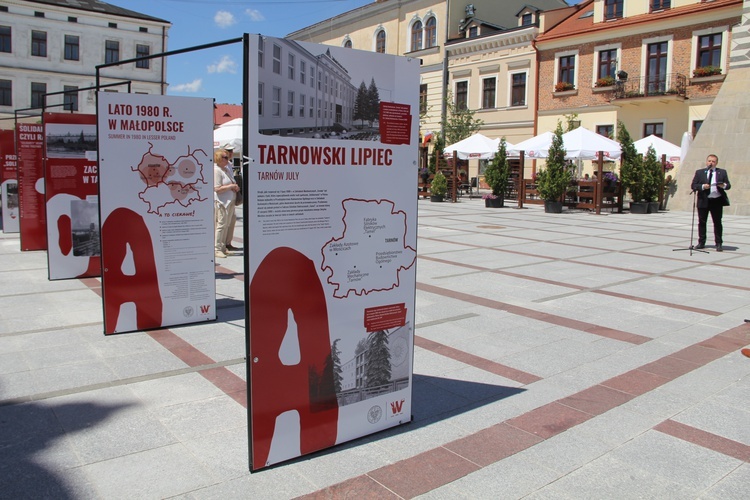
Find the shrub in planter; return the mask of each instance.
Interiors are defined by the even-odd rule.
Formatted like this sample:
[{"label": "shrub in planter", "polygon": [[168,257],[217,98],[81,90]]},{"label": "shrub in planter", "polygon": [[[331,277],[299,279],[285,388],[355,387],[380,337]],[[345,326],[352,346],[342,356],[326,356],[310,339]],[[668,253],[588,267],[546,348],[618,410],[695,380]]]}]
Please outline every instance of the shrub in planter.
[{"label": "shrub in planter", "polygon": [[693,77],[702,77],[716,75],[720,75],[723,70],[719,67],[715,66],[708,65],[710,66],[705,66],[697,68],[693,70]]},{"label": "shrub in planter", "polygon": [[439,171],[435,174],[430,187],[430,193],[431,197],[438,198],[442,201],[447,191],[447,179],[441,171]]},{"label": "shrub in planter", "polygon": [[500,142],[497,151],[485,169],[484,174],[485,181],[489,186],[494,197],[503,199],[508,187],[508,178],[510,174],[510,166],[507,157],[507,144],[504,136]]},{"label": "shrub in planter", "polygon": [[623,122],[618,120],[618,129],[617,136],[621,145],[622,152],[621,157],[621,168],[620,173],[623,190],[627,190],[630,194],[633,202],[641,202],[645,197],[646,175],[643,164],[643,157],[638,153],[628,132]]},{"label": "shrub in planter", "polygon": [[648,202],[657,202],[659,195],[659,190],[663,187],[664,179],[663,168],[661,162],[657,159],[655,149],[650,145],[643,160],[644,186],[643,198]]},{"label": "shrub in planter", "polygon": [[602,87],[613,86],[615,83],[615,79],[611,76],[601,78],[597,79],[595,83],[595,87]]},{"label": "shrub in planter", "polygon": [[561,81],[556,84],[554,88],[556,93],[557,92],[561,92],[565,91],[574,90],[575,86],[571,83],[563,81]]},{"label": "shrub in planter", "polygon": [[562,126],[559,120],[549,150],[545,167],[537,173],[536,180],[537,188],[540,198],[551,203],[545,203],[545,209],[554,202],[561,202],[564,194],[569,188],[572,177],[571,171],[568,167],[565,157],[566,151],[563,146],[562,133]]}]

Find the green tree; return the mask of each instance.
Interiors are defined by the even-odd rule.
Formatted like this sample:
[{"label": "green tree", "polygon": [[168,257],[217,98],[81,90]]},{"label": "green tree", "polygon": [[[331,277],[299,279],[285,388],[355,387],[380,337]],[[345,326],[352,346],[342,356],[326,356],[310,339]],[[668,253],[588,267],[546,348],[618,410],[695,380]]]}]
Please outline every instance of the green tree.
[{"label": "green tree", "polygon": [[367,111],[367,106],[368,92],[367,87],[364,81],[362,81],[358,89],[354,105],[353,120],[360,120],[364,125],[364,122],[367,118],[366,109]]},{"label": "green tree", "polygon": [[370,334],[368,338],[368,351],[367,349],[365,372],[367,381],[365,386],[370,387],[384,385],[390,382],[391,376],[391,358],[388,343],[387,333],[383,330],[379,330]]},{"label": "green tree", "polygon": [[434,143],[432,152],[429,156],[428,165],[429,172],[432,174],[435,174],[437,170],[437,158],[442,157],[445,146],[445,140],[441,134],[437,134]]},{"label": "green tree", "polygon": [[504,197],[508,187],[508,180],[510,173],[510,166],[507,157],[507,144],[504,136],[502,137],[497,151],[485,169],[484,174],[485,178],[485,182],[489,185],[492,190],[492,194],[499,197]]},{"label": "green tree", "polygon": [[631,197],[633,202],[641,202],[645,197],[645,193],[644,189],[646,184],[643,157],[637,152],[632,139],[623,122],[618,120],[618,129],[617,136],[621,146],[621,166],[620,177],[623,188],[630,192]]},{"label": "green tree", "polygon": [[649,146],[646,156],[643,160],[644,188],[643,196],[646,201],[651,202],[657,201],[659,196],[659,191],[664,184],[664,178],[663,167],[661,163],[657,158],[656,153],[653,147]]},{"label": "green tree", "polygon": [[546,201],[561,201],[563,195],[568,188],[572,179],[572,174],[565,159],[566,151],[563,145],[562,135],[563,133],[561,124],[558,120],[557,126],[549,149],[545,167],[537,173],[537,188],[540,198]]},{"label": "green tree", "polygon": [[337,394],[341,392],[342,388],[341,385],[343,380],[342,373],[341,362],[340,358],[341,352],[338,348],[338,344],[340,341],[340,339],[336,339],[333,343],[331,347],[331,356],[327,360],[327,362],[330,358],[331,370],[333,374],[334,389]]},{"label": "green tree", "polygon": [[379,118],[379,106],[380,102],[379,93],[376,83],[372,77],[370,85],[367,91],[367,119],[369,122],[370,126],[372,126],[374,121]]},{"label": "green tree", "polygon": [[444,122],[442,123],[445,141],[449,144],[453,144],[470,136],[481,129],[484,124],[483,120],[474,118],[474,111],[467,109],[458,109],[453,101],[451,93],[449,92],[445,101],[446,111],[446,116]]}]

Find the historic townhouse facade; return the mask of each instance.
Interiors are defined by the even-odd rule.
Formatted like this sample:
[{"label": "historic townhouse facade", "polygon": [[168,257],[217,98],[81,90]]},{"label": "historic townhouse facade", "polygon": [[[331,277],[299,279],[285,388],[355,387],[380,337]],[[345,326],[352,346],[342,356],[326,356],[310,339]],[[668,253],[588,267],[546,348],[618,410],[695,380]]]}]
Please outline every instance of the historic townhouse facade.
[{"label": "historic townhouse facade", "polygon": [[614,137],[619,119],[623,122],[634,140],[653,134],[679,145],[685,131],[697,134],[728,72],[732,27],[741,22],[742,0],[588,0],[580,3],[574,13],[539,37],[536,42],[539,64],[539,101],[537,133],[554,129],[558,120],[564,123],[574,118],[590,130]]},{"label": "historic townhouse facade", "polygon": [[[542,9],[555,9],[568,7],[564,0],[536,0],[532,8],[523,1],[476,0],[472,2],[465,0],[380,0],[289,34],[288,38],[419,58],[421,62],[420,95],[422,110],[421,132],[439,131],[445,108],[443,104],[450,90],[453,99],[461,99],[460,105],[480,112],[482,119],[488,118],[488,136],[497,137],[504,133],[498,118],[487,115],[490,108],[526,107],[527,114],[533,115],[533,107],[522,105],[510,106],[506,82],[509,77],[506,66],[498,62],[511,53],[514,58],[519,44],[530,46],[528,35],[536,29]],[[528,90],[534,87],[534,82],[530,80],[532,63],[525,68],[511,65],[513,74],[522,74],[527,78],[524,99],[529,102]],[[505,30],[522,31],[502,42],[488,41],[492,34],[501,33]],[[482,98],[481,84],[492,85],[490,73],[495,75],[495,98],[486,97],[493,92],[488,86]],[[528,128],[528,122],[534,118],[511,116],[511,120],[518,122],[519,127]],[[458,82],[467,81],[466,86],[459,82],[459,93],[455,90],[454,79]],[[449,59],[455,55],[457,62],[449,69]],[[481,82],[470,76],[484,74]],[[486,52],[501,52],[495,56],[487,56]],[[474,38],[483,42],[471,43]],[[496,62],[486,62],[495,57]]]},{"label": "historic townhouse facade", "polygon": [[[95,113],[95,97],[93,91],[79,91],[77,89],[96,85],[95,66],[108,62],[129,59],[167,51],[167,33],[171,24],[167,21],[95,0],[0,0],[0,118],[14,117],[14,111],[43,105],[45,94],[60,92],[68,93],[48,96],[46,106],[61,104],[75,112]],[[101,70],[101,84],[130,81],[132,93],[166,94],[166,65],[160,57],[135,63]],[[49,111],[63,111],[63,106],[50,107]],[[128,91],[125,85],[108,90]],[[1,124],[0,128],[10,128]]]}]

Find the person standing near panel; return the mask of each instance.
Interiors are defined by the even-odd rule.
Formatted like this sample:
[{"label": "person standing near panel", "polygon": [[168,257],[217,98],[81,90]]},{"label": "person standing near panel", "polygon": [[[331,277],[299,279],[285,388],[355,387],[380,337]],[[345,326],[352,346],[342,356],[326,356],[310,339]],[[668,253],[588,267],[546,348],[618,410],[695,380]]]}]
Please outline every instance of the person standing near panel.
[{"label": "person standing near panel", "polygon": [[215,257],[220,258],[227,258],[227,241],[231,241],[232,235],[228,232],[234,227],[235,213],[235,204],[236,194],[240,187],[235,181],[230,163],[231,157],[230,153],[224,149],[217,149],[214,154],[214,189],[215,223]]},{"label": "person standing near panel", "polygon": [[730,204],[726,191],[732,188],[726,170],[717,168],[718,156],[714,154],[709,154],[706,160],[706,167],[696,171],[691,186],[693,191],[697,193],[698,228],[699,240],[696,249],[701,249],[705,247],[706,239],[707,220],[710,212],[714,231],[714,238],[717,252],[723,252],[723,230],[722,221],[723,207]]}]

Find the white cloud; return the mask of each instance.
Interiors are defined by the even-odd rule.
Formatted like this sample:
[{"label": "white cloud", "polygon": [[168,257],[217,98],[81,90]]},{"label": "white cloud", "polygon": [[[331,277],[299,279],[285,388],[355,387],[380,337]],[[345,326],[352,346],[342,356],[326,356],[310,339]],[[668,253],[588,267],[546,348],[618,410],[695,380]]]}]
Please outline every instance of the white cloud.
[{"label": "white cloud", "polygon": [[232,13],[225,11],[217,11],[214,17],[214,21],[216,25],[222,28],[226,28],[233,25],[237,22]]},{"label": "white cloud", "polygon": [[245,14],[254,22],[259,22],[265,20],[265,18],[260,11],[259,11],[255,9],[246,9]]},{"label": "white cloud", "polygon": [[195,79],[194,81],[187,83],[171,85],[169,86],[169,90],[175,92],[179,92],[194,93],[202,90],[202,79]]},{"label": "white cloud", "polygon": [[209,73],[228,73],[235,74],[237,71],[237,63],[231,59],[231,57],[225,54],[221,59],[221,60],[215,63],[208,66],[207,69]]}]

